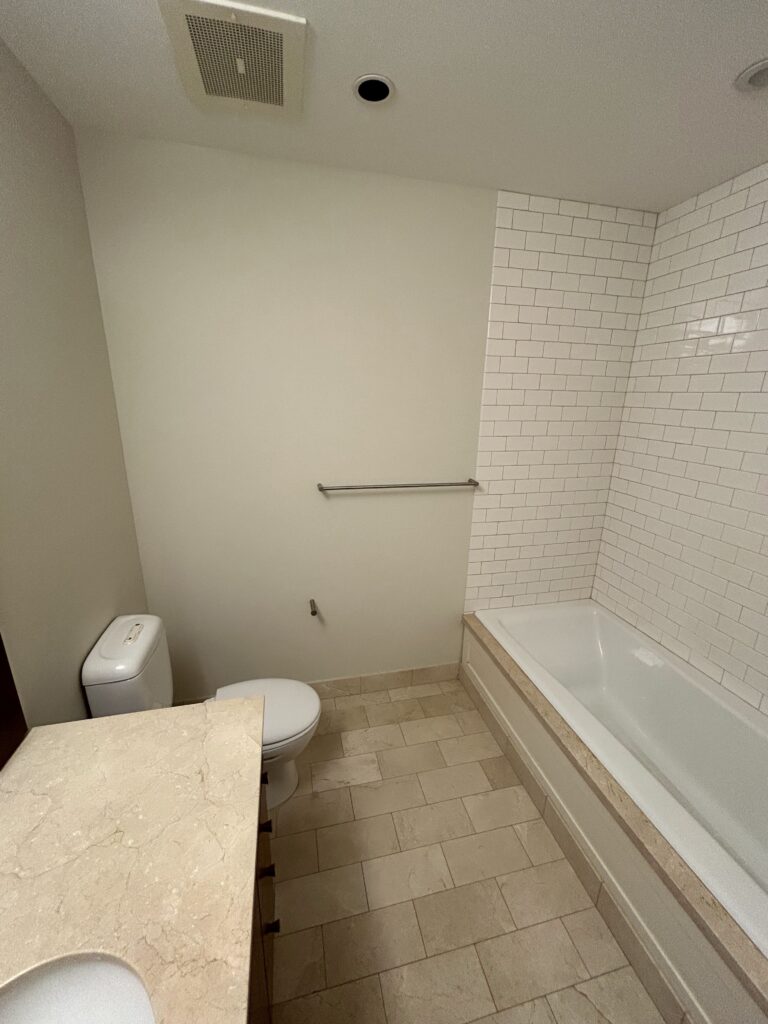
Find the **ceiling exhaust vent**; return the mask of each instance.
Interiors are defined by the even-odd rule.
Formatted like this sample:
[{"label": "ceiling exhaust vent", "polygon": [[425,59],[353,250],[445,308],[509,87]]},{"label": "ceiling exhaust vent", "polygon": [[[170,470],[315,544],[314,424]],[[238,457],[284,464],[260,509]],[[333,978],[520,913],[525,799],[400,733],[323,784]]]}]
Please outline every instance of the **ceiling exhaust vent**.
[{"label": "ceiling exhaust vent", "polygon": [[158,0],[173,44],[177,67],[188,94],[197,105],[210,110],[265,110],[295,112],[301,109],[304,46],[306,23],[305,19],[237,3],[225,3],[218,0]]}]

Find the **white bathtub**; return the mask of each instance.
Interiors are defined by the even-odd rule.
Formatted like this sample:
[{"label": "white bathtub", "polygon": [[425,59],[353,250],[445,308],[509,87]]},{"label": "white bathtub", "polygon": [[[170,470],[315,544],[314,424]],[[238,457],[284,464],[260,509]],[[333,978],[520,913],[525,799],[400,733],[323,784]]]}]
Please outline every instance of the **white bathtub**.
[{"label": "white bathtub", "polygon": [[768,722],[765,717],[596,603],[587,601],[476,612],[477,617],[497,639],[765,955],[768,955]]}]

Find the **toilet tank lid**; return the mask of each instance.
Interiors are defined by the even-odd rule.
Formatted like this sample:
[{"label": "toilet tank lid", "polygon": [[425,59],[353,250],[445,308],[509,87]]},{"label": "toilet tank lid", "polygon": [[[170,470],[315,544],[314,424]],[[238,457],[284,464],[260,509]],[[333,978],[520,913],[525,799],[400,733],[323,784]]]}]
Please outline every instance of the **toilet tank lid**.
[{"label": "toilet tank lid", "polygon": [[164,632],[162,620],[156,616],[144,614],[117,616],[102,634],[85,660],[81,673],[84,687],[128,680],[137,676],[142,672],[153,655]]}]

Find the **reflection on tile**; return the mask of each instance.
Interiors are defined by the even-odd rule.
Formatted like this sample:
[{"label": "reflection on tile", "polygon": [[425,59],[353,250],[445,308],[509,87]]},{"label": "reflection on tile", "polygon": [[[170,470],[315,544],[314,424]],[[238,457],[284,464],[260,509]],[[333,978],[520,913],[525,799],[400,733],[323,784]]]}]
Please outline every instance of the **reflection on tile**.
[{"label": "reflection on tile", "polygon": [[420,847],[420,848],[364,862],[363,869],[369,904],[372,909],[391,905],[452,887],[453,883],[444,855],[439,845]]},{"label": "reflection on tile", "polygon": [[400,725],[392,724],[342,732],[342,745],[347,756],[365,753],[371,753],[381,750],[403,746],[405,742]]},{"label": "reflection on tile", "polygon": [[442,845],[455,885],[461,885],[482,879],[491,878],[519,869],[528,867],[530,863],[513,828],[505,828],[449,841]]},{"label": "reflection on tile", "polygon": [[563,918],[563,923],[586,966],[592,975],[598,975],[625,966],[627,962],[625,957],[607,926],[596,909],[591,908]]},{"label": "reflection on tile", "polygon": [[318,862],[315,832],[310,831],[289,836],[273,838],[271,844],[272,856],[276,866],[276,877],[278,881],[283,881],[318,871]]},{"label": "reflection on tile", "polygon": [[273,1008],[272,1016],[273,1024],[387,1024],[378,977],[371,977],[278,1005]]},{"label": "reflection on tile", "polygon": [[381,977],[382,990],[389,1024],[464,1024],[484,1014],[493,1013],[495,1007],[474,948],[470,947],[444,954],[384,973]]},{"label": "reflection on tile", "polygon": [[316,763],[311,766],[313,789],[317,792],[380,780],[381,775],[375,753],[344,757],[334,760]]},{"label": "reflection on tile", "polygon": [[374,726],[399,723],[423,718],[424,714],[420,704],[417,700],[404,700],[366,707],[367,718],[370,726]]},{"label": "reflection on tile", "polygon": [[276,835],[283,836],[349,820],[353,817],[352,804],[349,790],[341,789],[299,796],[295,796],[278,809]]},{"label": "reflection on tile", "polygon": [[366,913],[324,926],[323,933],[325,941],[328,983],[334,985],[395,967],[425,957],[425,951],[412,902],[406,902]]},{"label": "reflection on tile", "polygon": [[324,988],[326,984],[322,937],[320,927],[290,934],[277,936],[274,941],[274,963],[273,967],[274,1001],[280,1002],[310,993]]},{"label": "reflection on tile", "polygon": [[418,775],[424,794],[428,802],[434,802],[486,791],[491,789],[490,783],[478,763],[470,763],[429,771]]},{"label": "reflection on tile", "polygon": [[323,735],[315,735],[302,753],[297,759],[297,764],[310,764],[314,762],[330,760],[343,756],[343,750],[340,735],[336,733],[330,733]]},{"label": "reflection on tile", "polygon": [[463,711],[469,711],[474,710],[474,704],[468,694],[462,691],[420,698],[422,706],[426,715],[431,716],[449,715]]},{"label": "reflection on tile", "polygon": [[514,924],[495,880],[487,880],[423,897],[415,901],[415,908],[428,956],[464,946],[514,930]]},{"label": "reflection on tile", "polygon": [[354,787],[350,790],[355,817],[362,818],[424,804],[425,798],[417,777],[409,776]]},{"label": "reflection on tile", "polygon": [[426,684],[416,684],[389,690],[389,696],[392,701],[408,700],[417,699],[423,696],[439,695],[441,692],[439,685],[435,683],[430,683]]},{"label": "reflection on tile", "polygon": [[662,1019],[631,968],[627,967],[605,975],[571,988],[548,995],[548,1001],[558,1024],[592,1024],[596,1022],[608,1024],[663,1024]]},{"label": "reflection on tile", "polygon": [[466,711],[457,713],[456,717],[462,729],[462,732],[467,735],[484,732],[488,732],[488,727],[479,712],[475,711]]},{"label": "reflection on tile", "polygon": [[461,735],[461,727],[455,716],[449,715],[423,719],[422,721],[415,721],[403,723],[402,728],[403,734],[408,744],[418,744],[429,741],[433,741]]},{"label": "reflection on tile", "polygon": [[393,816],[394,823],[401,849],[405,850],[435,843],[470,834],[473,830],[461,800],[457,799],[395,812]]},{"label": "reflection on tile", "polygon": [[591,900],[568,862],[564,859],[513,872],[498,879],[500,888],[518,927],[524,927],[592,907]]},{"label": "reflection on tile", "polygon": [[346,678],[316,682],[311,684],[321,698],[330,698],[359,693],[361,688],[360,677],[350,677]]},{"label": "reflection on tile", "polygon": [[383,778],[388,778],[425,771],[445,766],[445,762],[437,744],[433,741],[386,751],[381,751],[377,754],[381,773]]},{"label": "reflection on tile", "polygon": [[510,825],[537,818],[539,813],[522,785],[465,798],[465,805],[475,828],[479,831]]},{"label": "reflection on tile", "polygon": [[562,924],[555,920],[482,942],[476,947],[497,1005],[502,1008],[516,1005],[587,979],[588,974]]},{"label": "reflection on tile", "polygon": [[413,673],[411,669],[398,670],[361,677],[361,686],[362,692],[373,692],[379,690],[385,690],[404,687],[410,685]]},{"label": "reflection on tile", "polygon": [[482,732],[472,735],[468,735],[439,741],[438,745],[448,766],[500,756],[502,751],[489,732]]},{"label": "reflection on tile", "polygon": [[542,819],[539,818],[515,825],[515,829],[531,861],[535,865],[544,863],[563,858],[563,853],[547,826]]},{"label": "reflection on tile", "polygon": [[354,730],[366,728],[368,721],[364,707],[337,710],[322,711],[316,735],[321,735],[337,733],[347,730]]},{"label": "reflection on tile", "polygon": [[277,915],[280,919],[282,934],[307,928],[344,917],[364,912],[368,909],[360,864],[354,864],[278,883],[275,888]]},{"label": "reflection on tile", "polygon": [[352,821],[317,830],[317,844],[320,870],[324,870],[381,856],[399,851],[399,847],[391,814]]},{"label": "reflection on tile", "polygon": [[502,756],[480,761],[481,765],[494,790],[513,787],[521,784],[520,780],[506,757]]}]

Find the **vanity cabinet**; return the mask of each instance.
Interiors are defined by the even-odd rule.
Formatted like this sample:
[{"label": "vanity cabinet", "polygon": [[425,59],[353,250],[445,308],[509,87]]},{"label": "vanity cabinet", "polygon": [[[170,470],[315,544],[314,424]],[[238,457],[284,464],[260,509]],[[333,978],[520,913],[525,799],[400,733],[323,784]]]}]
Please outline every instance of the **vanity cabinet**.
[{"label": "vanity cabinet", "polygon": [[262,778],[254,894],[248,1024],[269,1024],[271,1018],[270,1007],[272,998],[273,954],[274,935],[279,931],[279,922],[275,920],[274,876],[275,869],[271,854],[271,839],[272,825],[267,807],[266,788],[268,782],[266,772]]}]

